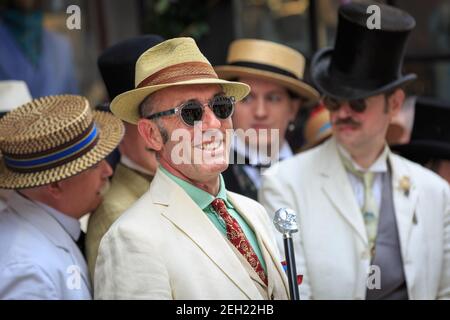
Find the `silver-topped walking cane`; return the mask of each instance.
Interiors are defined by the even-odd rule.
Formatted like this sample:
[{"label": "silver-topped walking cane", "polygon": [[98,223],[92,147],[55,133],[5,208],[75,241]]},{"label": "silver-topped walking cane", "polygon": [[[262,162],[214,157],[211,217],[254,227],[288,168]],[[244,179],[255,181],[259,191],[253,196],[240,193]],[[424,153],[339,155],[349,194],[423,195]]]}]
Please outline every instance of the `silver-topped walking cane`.
[{"label": "silver-topped walking cane", "polygon": [[296,268],[295,255],[291,234],[298,231],[296,220],[296,216],[295,212],[291,209],[285,208],[279,208],[275,213],[274,217],[273,222],[276,228],[279,232],[283,234],[284,247],[285,251],[285,255],[287,267],[287,274],[289,286],[291,300],[300,300],[300,297],[298,289]]}]

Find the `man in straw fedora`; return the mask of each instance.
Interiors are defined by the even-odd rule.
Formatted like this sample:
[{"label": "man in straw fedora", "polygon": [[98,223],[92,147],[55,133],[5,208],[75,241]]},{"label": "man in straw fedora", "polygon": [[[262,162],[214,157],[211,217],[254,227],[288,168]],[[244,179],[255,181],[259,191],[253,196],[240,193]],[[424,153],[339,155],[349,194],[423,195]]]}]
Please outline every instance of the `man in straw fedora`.
[{"label": "man in straw fedora", "polygon": [[238,103],[233,118],[233,123],[236,130],[236,134],[232,145],[231,164],[223,174],[225,182],[230,190],[244,195],[256,200],[261,181],[261,175],[263,168],[269,167],[272,162],[291,157],[293,153],[285,137],[288,130],[293,130],[294,122],[297,112],[302,105],[314,103],[318,100],[319,96],[316,90],[302,80],[305,66],[305,59],[301,53],[284,45],[269,41],[253,39],[242,39],[232,42],[228,50],[227,65],[214,68],[221,79],[241,81],[251,86],[251,93]]},{"label": "man in straw fedora", "polygon": [[324,96],[323,101],[329,110],[334,136],[323,144],[287,160],[276,167],[277,177],[266,174],[261,191],[261,201],[270,212],[280,207],[290,207],[298,214],[299,233],[294,236],[298,272],[304,274],[300,291],[303,298],[320,299],[432,299],[450,297],[450,186],[434,173],[391,152],[385,138],[390,122],[403,104],[405,96],[402,86],[417,77],[413,74],[401,75],[402,62],[408,35],[415,25],[414,18],[402,10],[377,3],[380,10],[380,29],[369,29],[366,25],[369,2],[352,3],[339,7],[337,35],[334,48],[326,48],[315,54],[311,65],[312,79]]},{"label": "man in straw fedora", "polygon": [[123,134],[123,126],[120,120],[105,112],[92,113],[88,102],[84,97],[69,95],[45,97],[33,100],[10,112],[0,120],[0,150],[3,156],[0,166],[0,187],[14,190],[7,203],[7,208],[0,212],[0,299],[91,299],[91,289],[86,263],[82,254],[83,234],[80,228],[79,218],[95,209],[100,203],[112,169],[104,159],[119,143]]},{"label": "man in straw fedora", "polygon": [[155,150],[160,164],[148,191],[114,223],[101,241],[95,271],[95,298],[106,299],[287,299],[287,282],[271,232],[270,223],[262,206],[252,200],[228,191],[221,175],[228,165],[230,130],[232,126],[231,116],[234,110],[234,102],[240,100],[248,94],[249,88],[246,84],[219,79],[207,59],[202,54],[192,38],[174,38],[158,44],[141,55],[136,64],[136,88],[118,96],[111,102],[111,111],[120,118],[131,123],[137,123],[139,131],[150,148]]},{"label": "man in straw fedora", "polygon": [[[150,150],[146,147],[144,139],[140,136],[136,125],[124,122],[125,134],[118,148],[120,152],[120,160],[115,169],[109,190],[105,195],[104,200],[94,213],[90,216],[86,236],[86,255],[91,279],[93,279],[99,244],[101,239],[115,220],[139,198],[149,187],[158,165],[156,159],[154,151]],[[111,100],[117,95],[134,88],[135,63],[139,56],[149,48],[164,40],[158,35],[143,35],[122,41],[112,46],[103,52],[98,59],[98,66]],[[109,104],[106,109],[109,110]]]}]

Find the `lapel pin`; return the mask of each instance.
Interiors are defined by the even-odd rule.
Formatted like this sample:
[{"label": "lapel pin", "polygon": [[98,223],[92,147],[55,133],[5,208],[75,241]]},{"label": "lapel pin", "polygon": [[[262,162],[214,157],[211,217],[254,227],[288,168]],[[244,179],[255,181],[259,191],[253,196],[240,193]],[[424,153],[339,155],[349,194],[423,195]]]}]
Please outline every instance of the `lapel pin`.
[{"label": "lapel pin", "polygon": [[400,188],[403,192],[406,197],[408,197],[410,192],[411,186],[411,182],[409,177],[408,176],[404,176],[400,179],[399,186]]}]

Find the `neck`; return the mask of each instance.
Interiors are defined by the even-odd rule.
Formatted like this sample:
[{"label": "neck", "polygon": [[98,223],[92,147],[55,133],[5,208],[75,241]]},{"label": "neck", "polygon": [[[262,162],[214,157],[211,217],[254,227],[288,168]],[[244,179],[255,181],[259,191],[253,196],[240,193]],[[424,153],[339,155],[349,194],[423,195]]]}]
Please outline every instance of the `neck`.
[{"label": "neck", "polygon": [[24,197],[33,202],[39,202],[47,206],[52,208],[65,215],[76,219],[80,219],[83,215],[78,215],[68,212],[65,209],[61,202],[55,200],[47,194],[41,190],[37,190],[39,187],[38,188],[18,190],[17,192]]},{"label": "neck", "polygon": [[385,141],[381,144],[377,144],[375,148],[373,145],[368,148],[350,148],[346,146],[342,145],[342,146],[350,155],[353,161],[358,164],[361,168],[367,169],[376,161],[383,151],[385,147]]},{"label": "neck", "polygon": [[179,178],[200,189],[214,196],[218,194],[220,186],[220,182],[219,175],[214,176],[204,181],[195,181],[191,179],[178,170],[169,165],[167,162],[160,158],[160,165],[170,173]]}]

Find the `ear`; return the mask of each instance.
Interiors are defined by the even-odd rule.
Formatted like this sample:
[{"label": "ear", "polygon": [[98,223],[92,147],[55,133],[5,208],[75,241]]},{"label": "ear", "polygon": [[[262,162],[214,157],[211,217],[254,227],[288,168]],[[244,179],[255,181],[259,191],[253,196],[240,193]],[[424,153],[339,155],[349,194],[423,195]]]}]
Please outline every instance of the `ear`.
[{"label": "ear", "polygon": [[295,121],[297,115],[299,110],[302,103],[302,100],[298,98],[291,98],[289,120],[294,121]]},{"label": "ear", "polygon": [[404,102],[405,100],[405,92],[401,89],[400,88],[395,90],[393,94],[388,97],[389,108],[389,112],[391,116],[392,117],[396,116],[401,110]]},{"label": "ear", "polygon": [[160,151],[164,145],[162,137],[158,128],[156,124],[152,121],[148,119],[140,119],[137,125],[139,133],[144,140],[147,147],[156,151]]},{"label": "ear", "polygon": [[54,198],[56,199],[60,198],[63,192],[63,187],[64,181],[60,181],[58,182],[54,182],[47,185],[45,187],[50,195]]}]

